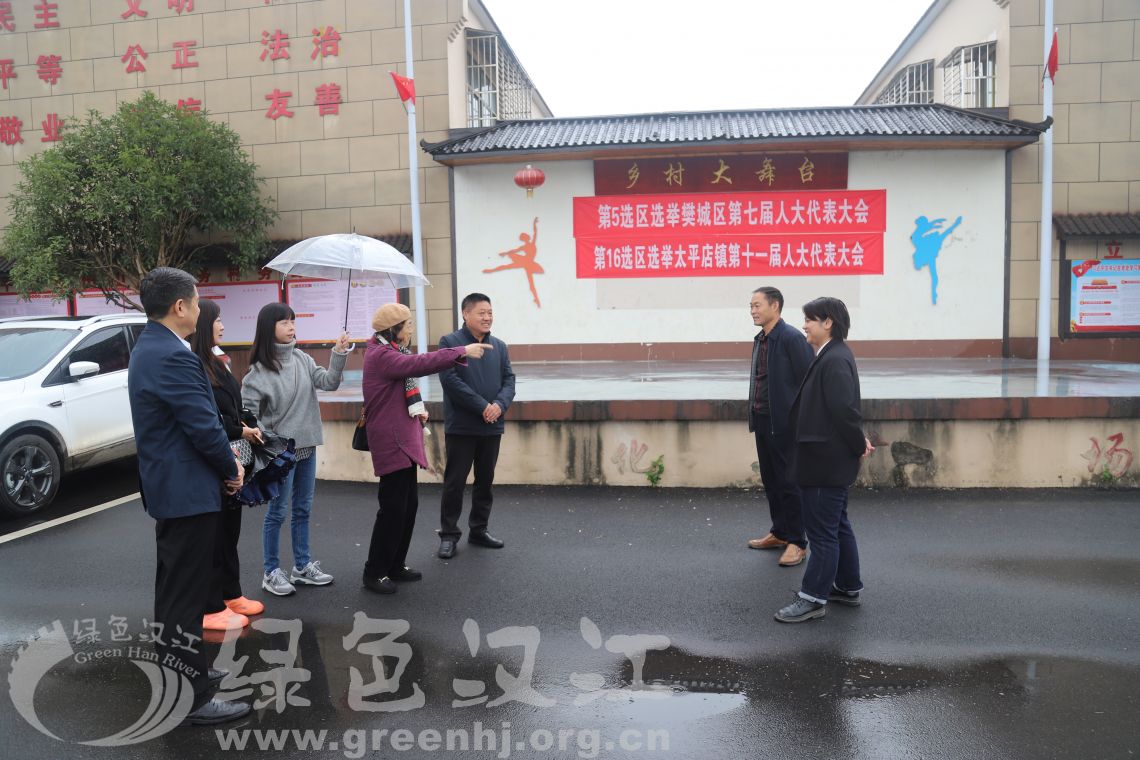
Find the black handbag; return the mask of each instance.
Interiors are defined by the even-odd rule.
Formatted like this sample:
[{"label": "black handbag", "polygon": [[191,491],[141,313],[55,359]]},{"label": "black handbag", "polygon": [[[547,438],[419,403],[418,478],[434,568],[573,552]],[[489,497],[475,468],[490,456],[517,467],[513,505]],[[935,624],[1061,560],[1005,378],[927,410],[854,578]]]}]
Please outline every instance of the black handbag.
[{"label": "black handbag", "polygon": [[359,451],[367,452],[370,450],[367,436],[366,419],[364,410],[362,409],[361,415],[355,427],[352,439],[352,449]]}]

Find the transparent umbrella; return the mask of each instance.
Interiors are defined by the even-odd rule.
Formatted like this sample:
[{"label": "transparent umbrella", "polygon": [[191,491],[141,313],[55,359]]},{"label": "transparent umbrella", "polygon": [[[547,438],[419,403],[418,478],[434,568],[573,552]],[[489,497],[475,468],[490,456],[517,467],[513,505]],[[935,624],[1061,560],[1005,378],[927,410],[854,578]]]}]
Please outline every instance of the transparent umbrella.
[{"label": "transparent umbrella", "polygon": [[[397,289],[430,284],[414,263],[396,248],[379,240],[354,233],[339,233],[308,238],[285,250],[266,265],[270,269],[290,275],[336,280],[352,280],[387,281]],[[346,297],[345,326],[347,330],[348,302]]]}]

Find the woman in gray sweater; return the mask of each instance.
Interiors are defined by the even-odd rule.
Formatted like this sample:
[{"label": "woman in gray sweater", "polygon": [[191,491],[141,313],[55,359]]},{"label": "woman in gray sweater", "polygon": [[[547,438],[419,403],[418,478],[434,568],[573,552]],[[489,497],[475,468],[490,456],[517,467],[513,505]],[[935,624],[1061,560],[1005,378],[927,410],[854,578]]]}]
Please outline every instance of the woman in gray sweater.
[{"label": "woman in gray sweater", "polygon": [[[323,443],[323,432],[316,390],[336,390],[340,384],[348,353],[352,350],[348,334],[342,334],[333,348],[329,369],[320,368],[311,357],[296,347],[295,313],[286,303],[271,303],[261,308],[257,320],[249,370],[242,385],[242,403],[254,413],[264,428],[295,441],[297,460],[295,467],[281,484],[280,496],[269,503],[263,526],[263,589],[278,596],[293,594],[297,583],[320,586],[331,584],[333,577],[321,570],[319,562],[312,559],[309,544],[309,517],[315,489],[316,460],[315,447]],[[292,569],[288,576],[280,567],[278,555],[280,531],[287,509],[291,511]]]}]

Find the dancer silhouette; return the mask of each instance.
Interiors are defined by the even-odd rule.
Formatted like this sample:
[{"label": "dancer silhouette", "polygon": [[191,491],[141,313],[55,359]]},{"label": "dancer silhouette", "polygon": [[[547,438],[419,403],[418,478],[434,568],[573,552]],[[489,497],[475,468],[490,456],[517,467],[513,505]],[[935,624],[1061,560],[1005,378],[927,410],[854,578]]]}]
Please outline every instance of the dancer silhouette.
[{"label": "dancer silhouette", "polygon": [[524,244],[510,250],[498,253],[498,255],[510,258],[512,263],[492,268],[484,269],[483,273],[492,273],[512,269],[521,269],[525,271],[533,298],[536,306],[541,307],[535,286],[534,275],[544,273],[544,269],[535,261],[537,250],[536,246],[538,217],[534,217],[533,234],[520,233],[519,238]]},{"label": "dancer silhouette", "polygon": [[916,228],[910,237],[915,249],[913,256],[914,266],[917,271],[924,266],[929,267],[931,278],[931,289],[932,303],[937,305],[937,294],[938,278],[936,262],[945,238],[961,223],[963,217],[959,216],[945,231],[941,230],[944,218],[929,220],[924,216],[920,216],[915,220]]}]

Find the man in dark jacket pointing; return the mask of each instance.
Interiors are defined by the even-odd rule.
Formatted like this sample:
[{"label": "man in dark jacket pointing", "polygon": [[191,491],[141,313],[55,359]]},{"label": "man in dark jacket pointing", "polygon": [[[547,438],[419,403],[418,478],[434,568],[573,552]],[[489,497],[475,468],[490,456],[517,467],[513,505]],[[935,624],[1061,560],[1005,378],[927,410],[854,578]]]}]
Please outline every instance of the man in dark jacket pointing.
[{"label": "man in dark jacket pointing", "polygon": [[493,499],[492,487],[506,412],[515,395],[515,379],[505,342],[490,335],[493,313],[489,297],[480,293],[472,293],[464,298],[461,305],[464,327],[439,339],[439,347],[456,347],[474,343],[485,343],[495,346],[489,359],[446,370],[439,375],[444,394],[446,464],[441,502],[441,520],[439,557],[448,559],[454,556],[457,543],[462,534],[458,524],[462,509],[466,480],[473,466],[475,471],[468,534],[469,543],[491,548],[502,548],[505,542],[492,536],[487,529]]}]

